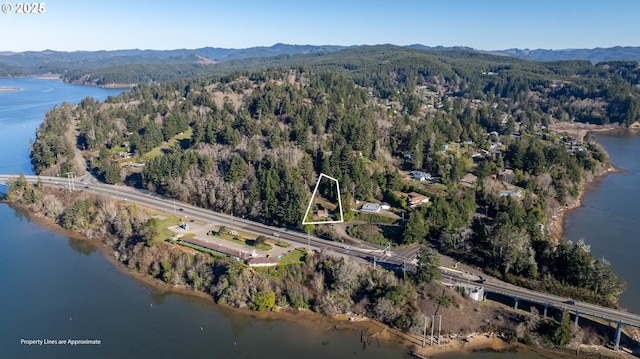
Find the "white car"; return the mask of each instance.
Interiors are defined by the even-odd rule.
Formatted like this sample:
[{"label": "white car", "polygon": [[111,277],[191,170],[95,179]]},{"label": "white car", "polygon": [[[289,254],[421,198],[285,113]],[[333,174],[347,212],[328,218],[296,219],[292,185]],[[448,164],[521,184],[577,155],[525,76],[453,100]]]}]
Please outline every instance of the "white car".
[{"label": "white car", "polygon": [[279,233],[275,232],[274,231],[272,235],[275,237],[279,237]]}]

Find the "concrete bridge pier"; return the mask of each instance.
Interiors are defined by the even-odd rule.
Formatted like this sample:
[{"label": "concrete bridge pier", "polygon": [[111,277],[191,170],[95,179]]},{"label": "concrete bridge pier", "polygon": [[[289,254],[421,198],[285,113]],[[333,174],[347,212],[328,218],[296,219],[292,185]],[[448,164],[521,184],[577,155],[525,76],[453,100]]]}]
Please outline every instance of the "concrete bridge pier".
[{"label": "concrete bridge pier", "polygon": [[577,310],[575,314],[574,325],[577,326],[578,326],[579,314],[580,314]]},{"label": "concrete bridge pier", "polygon": [[516,310],[518,309],[518,305],[519,299],[518,297],[514,297],[515,302],[514,305],[514,309]]},{"label": "concrete bridge pier", "polygon": [[545,318],[546,318],[548,309],[548,305],[546,304],[545,303],[543,312],[542,317]]},{"label": "concrete bridge pier", "polygon": [[617,351],[619,350],[619,344],[621,336],[622,323],[620,322],[619,321],[617,327],[616,331],[615,340],[614,350]]}]

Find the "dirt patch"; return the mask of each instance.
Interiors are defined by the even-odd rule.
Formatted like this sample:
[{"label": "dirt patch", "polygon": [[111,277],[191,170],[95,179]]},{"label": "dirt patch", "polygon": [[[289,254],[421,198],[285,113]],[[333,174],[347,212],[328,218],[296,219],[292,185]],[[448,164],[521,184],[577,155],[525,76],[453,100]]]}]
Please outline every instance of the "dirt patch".
[{"label": "dirt patch", "polygon": [[247,97],[251,92],[251,90],[246,90],[241,94],[234,92],[225,93],[216,91],[211,94],[215,103],[218,108],[223,108],[224,103],[224,99],[227,98],[233,103],[235,111],[238,111],[242,105],[245,97]]},{"label": "dirt patch", "polygon": [[588,133],[593,132],[605,132],[615,130],[619,130],[625,128],[621,125],[617,124],[599,125],[575,122],[569,122],[555,121],[550,124],[549,129],[552,131],[560,133],[565,133],[576,138],[576,141],[583,142],[584,138]]}]

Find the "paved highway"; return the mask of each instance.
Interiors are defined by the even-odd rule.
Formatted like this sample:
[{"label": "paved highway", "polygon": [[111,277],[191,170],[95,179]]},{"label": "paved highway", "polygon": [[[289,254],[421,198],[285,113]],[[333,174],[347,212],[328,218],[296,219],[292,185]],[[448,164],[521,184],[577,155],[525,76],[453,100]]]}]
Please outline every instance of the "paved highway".
[{"label": "paved highway", "polygon": [[[147,191],[124,186],[108,185],[94,181],[90,175],[75,179],[75,189],[106,195],[111,197],[133,202],[158,210],[170,213],[176,211],[179,215],[213,224],[226,226],[256,234],[274,237],[287,241],[310,247],[317,250],[327,250],[346,255],[365,259],[371,257],[381,259],[385,262],[401,266],[404,262],[410,263],[414,258],[395,256],[385,256],[384,250],[376,246],[365,244],[357,246],[325,240],[294,230],[268,226],[257,222],[193,206]],[[44,185],[68,188],[69,183],[67,178],[39,176]],[[5,183],[16,175],[0,175],[0,183]],[[26,180],[34,185],[37,181],[38,176],[25,176]]]},{"label": "paved highway", "polygon": [[452,269],[442,269],[442,281],[446,283],[458,283],[485,288],[485,292],[495,293],[522,300],[563,310],[565,309],[583,316],[584,315],[616,322],[622,322],[623,324],[640,327],[640,315],[633,313],[582,302],[572,300],[569,298],[558,296],[551,294],[538,292],[492,279],[481,282],[477,281],[479,276]]},{"label": "paved highway", "polygon": [[[231,227],[261,235],[272,236],[277,236],[281,239],[313,248],[317,250],[329,250],[344,255],[366,259],[374,257],[379,261],[394,265],[406,265],[408,270],[412,270],[415,262],[415,253],[405,254],[406,256],[397,255],[385,256],[383,250],[378,247],[370,245],[356,246],[350,246],[340,243],[325,240],[297,231],[273,227],[241,218],[219,213],[178,202],[150,192],[127,187],[103,184],[92,181],[90,177],[86,176],[75,181],[75,188],[93,192],[137,203],[155,209],[167,212],[178,211],[189,218]],[[545,293],[541,293],[501,282],[491,280],[476,284],[484,287],[486,291],[500,294],[548,306],[577,312],[581,315],[586,315],[634,326],[640,328],[640,316],[636,314],[586,303],[572,301],[567,298]],[[477,280],[478,276],[455,270],[443,269],[443,281],[466,283]],[[65,188],[68,184],[67,179],[58,177],[40,177],[43,184]],[[24,176],[29,183],[36,183],[38,176]],[[0,175],[0,183],[6,183],[8,179],[16,176]]]}]

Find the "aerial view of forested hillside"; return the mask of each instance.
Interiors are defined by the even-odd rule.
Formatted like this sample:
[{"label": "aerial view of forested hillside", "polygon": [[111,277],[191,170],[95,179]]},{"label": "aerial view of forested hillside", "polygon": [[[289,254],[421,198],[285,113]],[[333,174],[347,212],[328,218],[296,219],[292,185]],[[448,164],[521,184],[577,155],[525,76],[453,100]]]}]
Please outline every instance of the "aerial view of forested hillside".
[{"label": "aerial view of forested hillside", "polygon": [[[534,62],[467,51],[424,51],[388,46],[347,49],[336,53],[282,59],[279,66],[238,70],[157,84],[143,84],[103,103],[87,98],[75,107],[65,105],[49,112],[33,144],[32,162],[37,173],[52,174],[81,169],[75,154],[80,150],[89,170],[105,182],[134,185],[202,207],[282,226],[301,229],[304,211],[320,172],[339,179],[347,222],[344,229],[353,237],[402,246],[427,242],[441,252],[484,267],[489,273],[529,287],[556,291],[565,284],[571,293],[611,306],[624,287],[604,260],[595,260],[581,244],[559,241],[548,230],[549,219],[560,207],[576,199],[581,184],[609,167],[605,155],[592,139],[550,131],[551,124],[563,121],[629,125],[640,117],[640,70],[637,63],[613,62],[594,65],[586,61]],[[331,240],[340,238],[333,226],[320,225],[304,229]],[[389,204],[389,212],[372,214],[359,210],[364,202]],[[415,196],[427,199],[415,204]]]}]

